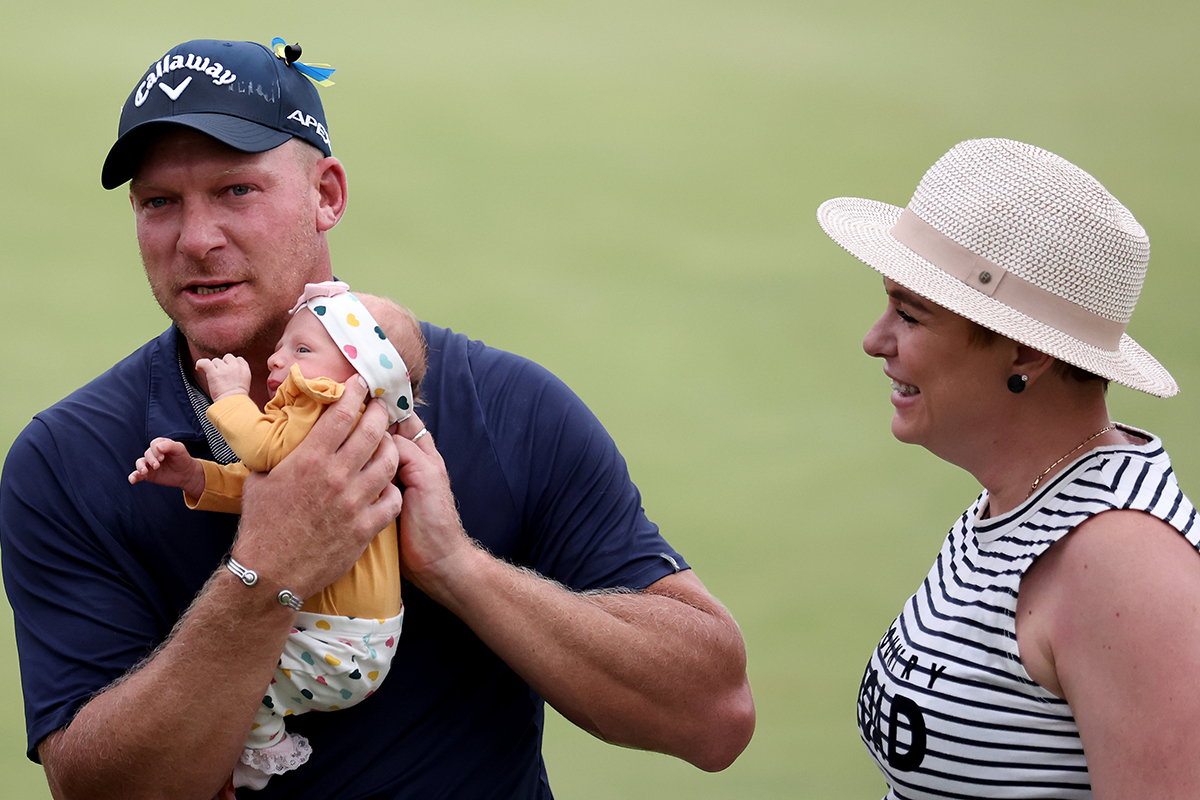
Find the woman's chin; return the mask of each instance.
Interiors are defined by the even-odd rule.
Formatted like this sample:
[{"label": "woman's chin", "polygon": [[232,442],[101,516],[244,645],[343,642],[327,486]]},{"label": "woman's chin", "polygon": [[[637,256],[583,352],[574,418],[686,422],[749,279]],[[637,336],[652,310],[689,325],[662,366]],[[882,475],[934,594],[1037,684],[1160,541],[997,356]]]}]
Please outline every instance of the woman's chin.
[{"label": "woman's chin", "polygon": [[914,426],[898,412],[893,417],[891,421],[891,432],[895,439],[906,444],[919,444]]}]

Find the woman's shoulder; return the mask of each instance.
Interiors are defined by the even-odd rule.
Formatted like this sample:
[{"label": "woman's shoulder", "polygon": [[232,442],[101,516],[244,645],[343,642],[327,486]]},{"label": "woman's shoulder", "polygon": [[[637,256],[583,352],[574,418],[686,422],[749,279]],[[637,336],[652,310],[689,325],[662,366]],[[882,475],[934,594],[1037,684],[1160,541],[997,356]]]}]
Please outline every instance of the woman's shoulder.
[{"label": "woman's shoulder", "polygon": [[[1033,678],[1050,691],[1063,697],[1062,677],[1055,667],[1074,644],[1099,636],[1117,626],[1152,626],[1160,617],[1153,608],[1186,598],[1188,609],[1200,602],[1200,558],[1194,545],[1163,520],[1132,509],[1113,509],[1089,517],[1049,548],[1026,573],[1020,587],[1017,622],[1023,662]],[[1045,643],[1052,658],[1039,659],[1039,642]],[[1127,631],[1132,642],[1137,631]],[[1079,653],[1087,653],[1091,648],[1080,648]]]},{"label": "woman's shoulder", "polygon": [[1179,486],[1168,454],[1159,438],[1150,433],[1122,425],[1128,439],[1128,443],[1099,447],[1086,454],[1048,485],[1035,502],[1058,514],[1080,515],[1084,518],[1112,509],[1130,509],[1146,512],[1182,530],[1173,520],[1182,512],[1192,512],[1192,506]]}]

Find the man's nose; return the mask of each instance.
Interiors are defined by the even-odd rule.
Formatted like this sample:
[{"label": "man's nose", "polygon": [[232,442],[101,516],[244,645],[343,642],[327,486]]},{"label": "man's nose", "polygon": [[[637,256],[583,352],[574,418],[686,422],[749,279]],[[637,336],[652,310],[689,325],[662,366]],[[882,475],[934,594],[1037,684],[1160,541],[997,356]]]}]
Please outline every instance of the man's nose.
[{"label": "man's nose", "polygon": [[181,225],[176,249],[181,253],[197,261],[203,260],[210,252],[225,245],[226,237],[216,216],[208,205],[201,202],[186,203],[181,218]]}]

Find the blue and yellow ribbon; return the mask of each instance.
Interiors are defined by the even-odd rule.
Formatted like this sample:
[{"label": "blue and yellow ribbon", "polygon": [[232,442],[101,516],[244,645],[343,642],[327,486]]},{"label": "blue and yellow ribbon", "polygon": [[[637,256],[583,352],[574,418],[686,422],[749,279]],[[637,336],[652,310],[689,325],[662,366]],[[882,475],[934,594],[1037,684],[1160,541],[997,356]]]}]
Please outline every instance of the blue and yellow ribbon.
[{"label": "blue and yellow ribbon", "polygon": [[[272,40],[271,47],[277,57],[284,60],[293,66],[301,73],[320,86],[331,86],[335,83],[328,79],[336,70],[327,64],[321,63],[305,64],[293,58],[289,58],[285,50],[288,46],[282,38],[277,37]],[[296,50],[299,51],[299,45],[295,45]]]}]

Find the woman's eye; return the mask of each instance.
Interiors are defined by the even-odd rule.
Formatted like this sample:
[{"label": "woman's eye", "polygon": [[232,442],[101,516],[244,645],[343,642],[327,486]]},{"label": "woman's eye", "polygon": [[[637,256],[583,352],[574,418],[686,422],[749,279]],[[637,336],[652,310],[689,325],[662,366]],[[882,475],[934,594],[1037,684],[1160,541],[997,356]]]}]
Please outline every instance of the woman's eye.
[{"label": "woman's eye", "polygon": [[902,310],[900,309],[896,309],[896,312],[901,319],[907,323],[913,324],[918,323],[916,319]]}]

